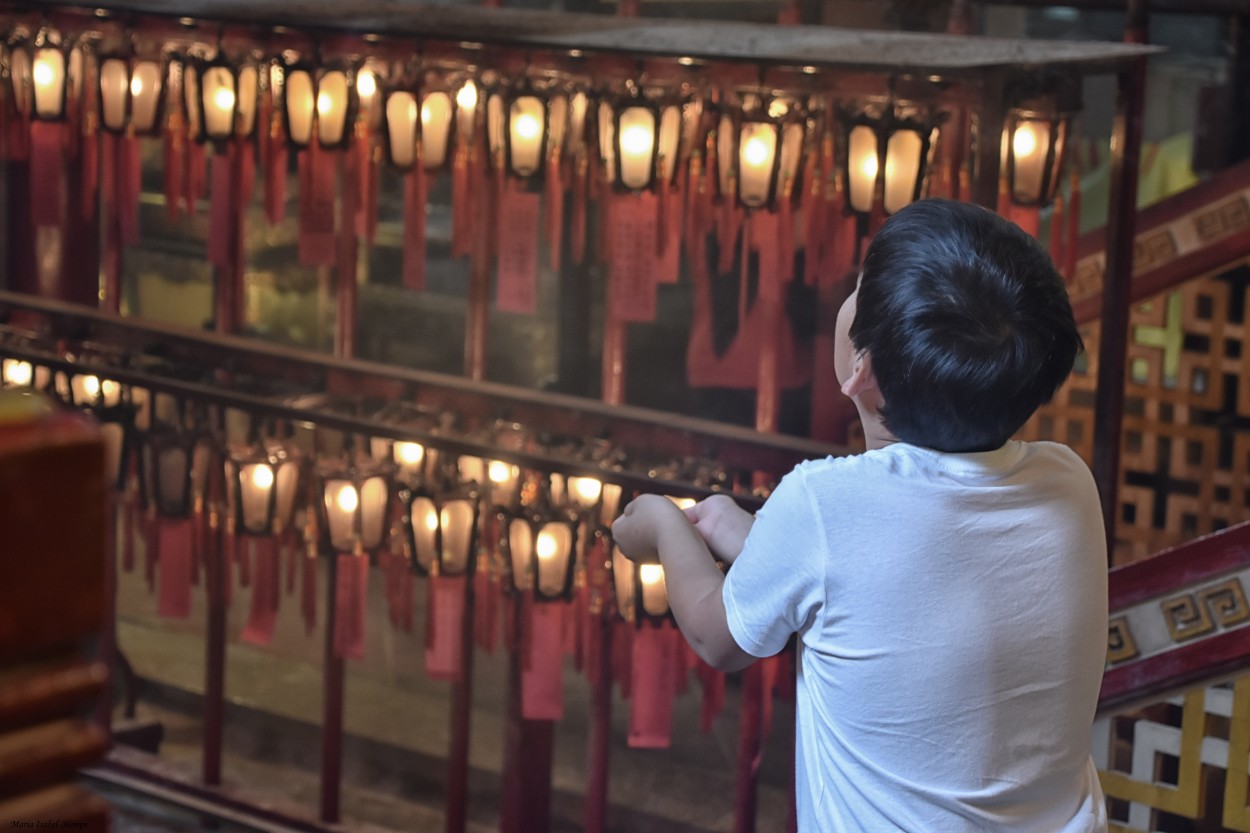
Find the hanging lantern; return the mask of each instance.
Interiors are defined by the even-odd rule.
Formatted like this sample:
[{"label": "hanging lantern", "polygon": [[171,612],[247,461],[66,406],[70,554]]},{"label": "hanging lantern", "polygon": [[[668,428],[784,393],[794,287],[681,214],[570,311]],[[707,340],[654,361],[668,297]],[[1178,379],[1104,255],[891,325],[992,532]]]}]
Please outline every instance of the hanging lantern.
[{"label": "hanging lantern", "polygon": [[516,505],[520,498],[520,467],[503,461],[461,456],[456,464],[461,481],[477,483],[493,507],[507,509]]},{"label": "hanging lantern", "polygon": [[571,599],[573,586],[578,525],[575,517],[559,515],[546,506],[526,508],[505,516],[503,543],[512,574],[514,589],[518,591],[532,590],[536,599],[550,601]]},{"label": "hanging lantern", "polygon": [[681,145],[683,129],[683,102],[673,95],[667,95],[662,91],[654,91],[649,95],[630,82],[628,96],[613,103],[600,101],[598,120],[601,158],[604,164],[607,180],[620,190],[633,191],[652,189],[662,180],[671,180],[677,170],[677,160]]},{"label": "hanging lantern", "polygon": [[370,441],[370,456],[376,461],[392,464],[396,479],[407,486],[415,488],[425,483],[427,474],[427,467],[433,459],[433,454],[427,455],[427,449],[422,443],[374,437]]},{"label": "hanging lantern", "polygon": [[791,96],[751,92],[740,95],[740,106],[721,112],[717,135],[720,187],[722,196],[734,195],[739,204],[747,208],[774,208],[778,197],[784,194],[783,184],[793,182],[801,159],[806,132],[806,117],[801,101]]},{"label": "hanging lantern", "polygon": [[241,533],[256,536],[275,535],[292,526],[299,482],[300,466],[298,460],[281,447],[268,448],[257,446],[233,452],[225,463],[225,472],[235,517],[235,529]]},{"label": "hanging lantern", "polygon": [[639,626],[646,621],[657,623],[671,620],[663,567],[659,564],[641,564],[633,562],[622,554],[613,543],[611,561],[614,588],[618,612],[627,621]]},{"label": "hanging lantern", "polygon": [[252,136],[256,126],[260,84],[260,65],[253,56],[246,56],[236,61],[230,61],[219,48],[216,55],[212,60],[190,57],[182,60],[183,94],[189,137],[197,141],[224,142],[236,137],[246,139]]},{"label": "hanging lantern", "polygon": [[418,574],[451,576],[462,575],[472,570],[480,507],[480,495],[476,483],[459,482],[437,491],[423,488],[401,492],[405,504],[404,527],[413,566]]},{"label": "hanging lantern", "polygon": [[488,99],[487,108],[488,137],[492,160],[507,174],[520,179],[529,179],[540,174],[544,164],[550,126],[549,96],[527,82],[520,86],[493,92]]},{"label": "hanging lantern", "polygon": [[19,112],[42,121],[60,121],[64,119],[69,95],[81,70],[81,55],[74,52],[58,32],[44,27],[30,40],[19,41],[10,48],[10,73],[15,105]]},{"label": "hanging lantern", "polygon": [[336,553],[348,554],[360,551],[373,554],[385,543],[390,492],[390,481],[385,468],[370,461],[361,460],[357,465],[335,468],[320,475],[322,499],[319,504],[325,546]]},{"label": "hanging lantern", "polygon": [[595,517],[604,498],[605,486],[601,480],[587,476],[565,476],[559,473],[550,475],[550,491],[552,503],[559,507],[565,507],[577,513]]},{"label": "hanging lantern", "polygon": [[165,85],[168,69],[166,58],[144,59],[127,55],[112,55],[100,58],[98,77],[99,85],[99,109],[101,124],[104,129],[115,134],[132,133],[141,137],[160,134],[165,95]]},{"label": "hanging lantern", "polygon": [[72,404],[76,407],[86,409],[102,407],[112,407],[118,404],[121,398],[122,387],[119,383],[88,374],[80,374],[72,377],[70,381],[70,388]]},{"label": "hanging lantern", "polygon": [[326,149],[340,149],[350,144],[353,134],[350,128],[355,119],[359,101],[359,95],[354,71],[347,65],[325,65],[297,61],[284,64],[283,106],[289,142],[298,149],[307,147],[315,135],[320,146]]},{"label": "hanging lantern", "polygon": [[861,214],[871,213],[876,205],[879,191],[884,213],[892,214],[920,198],[924,193],[933,150],[936,146],[938,126],[944,117],[920,107],[894,102],[883,105],[872,105],[856,112],[839,109],[843,154],[842,165],[849,209]]},{"label": "hanging lantern", "polygon": [[472,78],[459,71],[428,70],[419,74],[419,79],[396,85],[386,91],[383,112],[389,160],[394,167],[407,171],[415,164],[418,144],[424,169],[428,171],[442,170],[447,166],[452,155],[453,143],[467,143],[472,140],[477,100],[477,87]]},{"label": "hanging lantern", "polygon": [[1021,206],[1042,207],[1051,204],[1058,189],[1071,137],[1073,118],[1081,109],[1080,90],[1077,84],[1066,84],[1057,91],[1024,99],[1007,113],[1003,138],[1002,164],[1012,201]]},{"label": "hanging lantern", "polygon": [[149,491],[148,498],[157,515],[173,519],[189,518],[194,504],[196,467],[195,462],[198,439],[193,433],[181,431],[165,423],[158,423],[147,432],[143,446],[145,484]]}]

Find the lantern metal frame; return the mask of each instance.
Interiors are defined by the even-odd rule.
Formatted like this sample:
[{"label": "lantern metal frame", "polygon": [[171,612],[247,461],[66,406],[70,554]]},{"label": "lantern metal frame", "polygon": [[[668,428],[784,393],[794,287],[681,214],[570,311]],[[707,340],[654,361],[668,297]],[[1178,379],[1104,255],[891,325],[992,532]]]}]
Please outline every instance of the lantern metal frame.
[{"label": "lantern metal frame", "polygon": [[[183,429],[166,422],[154,422],[148,430],[142,433],[141,451],[142,455],[141,491],[146,502],[161,517],[184,519],[190,517],[195,505],[196,489],[203,485],[196,482],[195,454],[198,447],[205,443],[209,436],[206,432],[195,429]],[[160,461],[162,455],[172,452],[179,452],[186,456],[181,498],[167,501],[164,494],[167,484],[162,479]]]},{"label": "lantern metal frame", "polygon": [[[47,26],[41,26],[33,36],[26,34],[8,41],[8,63],[10,86],[19,113],[35,120],[56,123],[67,121],[71,87],[75,81],[72,71],[72,55],[75,46],[62,33]],[[35,75],[39,54],[45,51],[59,52],[62,65],[62,74],[54,113],[44,112],[39,108]],[[20,77],[13,67],[13,56],[18,53],[24,54],[27,64],[25,77]]]},{"label": "lantern metal frame", "polygon": [[[457,148],[473,139],[472,131],[467,137],[461,125],[463,120],[459,94],[466,82],[481,86],[473,69],[424,66],[408,70],[397,79],[380,86],[381,126],[388,163],[397,170],[408,172],[414,169],[419,158],[424,171],[432,173],[448,169],[451,165]],[[414,153],[412,164],[404,165],[395,162],[390,117],[390,98],[397,93],[411,96],[416,108],[413,130]],[[423,117],[428,96],[437,93],[445,94],[450,102],[443,158],[436,164],[430,164],[424,151],[424,134],[427,127]],[[475,104],[472,115],[473,127],[476,128],[477,113],[481,109]]]},{"label": "lantern metal frame", "polygon": [[[1008,196],[1014,204],[1027,207],[1045,207],[1052,203],[1060,185],[1075,132],[1075,118],[1083,109],[1080,85],[1065,78],[1052,81],[1043,89],[1028,88],[1017,90],[1014,98],[1018,103],[1007,111],[1003,132],[1002,174],[1006,179]],[[1017,163],[1014,138],[1017,129],[1023,122],[1035,122],[1049,125],[1037,193],[1034,197],[1020,198],[1017,188]]]},{"label": "lantern metal frame", "polygon": [[[558,93],[555,89],[560,79],[554,77],[537,80],[527,75],[518,82],[510,84],[503,83],[488,92],[486,99],[486,123],[491,164],[506,176],[520,182],[527,183],[540,181],[550,160],[548,158],[551,148],[562,144],[563,136],[552,136],[552,105]],[[515,168],[512,121],[511,114],[516,103],[522,98],[536,98],[541,104],[542,122],[539,136],[536,141],[538,148],[537,159],[533,168],[522,173]],[[500,123],[496,124],[492,109],[497,103],[501,110]]]},{"label": "lantern metal frame", "polygon": [[[802,164],[808,140],[808,107],[802,94],[770,89],[745,89],[733,94],[734,101],[720,104],[717,122],[718,169],[717,174],[718,195],[721,199],[732,198],[737,205],[750,210],[775,208],[782,188],[782,175],[785,135],[788,127],[796,127],[803,132],[796,153],[796,166]],[[750,124],[762,125],[772,132],[774,139],[773,156],[768,174],[768,185],[765,197],[757,203],[743,200],[741,160],[743,130]],[[775,115],[769,112],[779,102],[785,105],[785,111]],[[733,131],[728,138],[719,134],[727,125]]]},{"label": "lantern metal frame", "polygon": [[[115,135],[131,135],[148,137],[161,135],[166,110],[169,87],[170,56],[162,51],[158,58],[140,57],[133,49],[102,54],[98,56],[97,85],[98,98],[97,105],[100,127],[104,130]],[[151,126],[146,128],[134,126],[134,106],[136,97],[133,91],[136,67],[147,63],[154,63],[158,68],[159,87],[156,93]],[[122,123],[119,127],[110,126],[106,117],[106,91],[104,87],[104,65],[115,61],[124,62],[126,69],[126,81],[124,93],[124,113]]]},{"label": "lantern metal frame", "polygon": [[[237,139],[251,139],[258,130],[262,67],[265,63],[253,53],[247,52],[232,60],[219,45],[212,59],[190,53],[179,58],[183,72],[181,97],[191,137],[198,143],[222,143]],[[229,132],[217,134],[210,132],[204,79],[207,72],[224,69],[231,79],[233,100]],[[242,77],[246,69],[252,69],[255,79],[250,125],[240,126],[246,114],[243,104],[245,94]],[[188,75],[194,73],[195,97],[194,106],[188,99]],[[193,115],[190,110],[193,105],[196,109]]]},{"label": "lantern metal frame", "polygon": [[[558,511],[551,507],[544,492],[537,504],[498,512],[500,523],[500,547],[511,577],[510,589],[515,592],[533,591],[533,599],[544,602],[569,601],[573,598],[578,557],[578,544],[581,524],[576,513]],[[537,565],[537,541],[543,529],[552,524],[567,527],[569,535],[569,546],[560,590],[554,593],[548,593],[543,590],[541,578]],[[528,526],[531,538],[531,553],[525,576],[517,576],[516,558],[511,540],[514,523],[523,523]]]},{"label": "lantern metal frame", "polygon": [[[922,198],[928,187],[939,129],[949,115],[927,105],[891,98],[880,101],[869,101],[857,107],[847,107],[841,104],[835,105],[835,114],[837,158],[836,164],[846,195],[844,210],[848,214],[869,215],[879,207],[887,215],[892,213],[885,203],[890,140],[898,132],[914,132],[920,139],[920,148],[915,181],[908,204]],[[875,141],[876,165],[869,208],[865,210],[856,208],[852,195],[852,183],[857,180],[851,169],[850,137],[856,127],[867,127],[872,130]]]},{"label": "lantern metal frame", "polygon": [[[478,483],[450,479],[450,471],[444,467],[441,488],[424,485],[414,488],[400,487],[399,494],[404,510],[402,518],[403,532],[412,570],[419,576],[442,575],[450,576],[473,575],[476,571],[476,556],[483,497]],[[450,505],[467,501],[472,508],[465,563],[462,569],[449,569],[444,558],[444,509]],[[430,567],[423,563],[419,538],[412,516],[413,506],[419,500],[426,500],[431,504],[437,524],[433,531],[433,544],[435,551],[429,561]]]},{"label": "lantern metal frame", "polygon": [[[140,432],[137,427],[136,420],[140,407],[133,399],[133,392],[130,386],[123,386],[122,395],[118,402],[112,405],[98,405],[88,410],[101,425],[117,424],[121,426],[122,436],[113,485],[117,491],[125,491],[129,472],[129,462],[136,455],[142,457]],[[143,465],[139,465],[140,481],[144,478]]]},{"label": "lantern metal frame", "polygon": [[[329,462],[321,461],[316,465],[315,482],[317,488],[316,509],[321,551],[328,556],[337,553],[352,554],[335,546],[327,506],[327,487],[331,482],[344,481],[354,488],[358,504],[352,512],[351,531],[353,542],[352,552],[362,552],[372,559],[386,546],[389,532],[390,508],[394,485],[389,467],[379,463],[366,456],[352,453],[347,458]],[[386,486],[381,511],[382,516],[379,540],[370,546],[363,540],[364,484],[380,478]]]},{"label": "lantern metal frame", "polygon": [[[624,94],[600,93],[599,106],[611,109],[611,160],[604,158],[604,136],[599,140],[600,162],[610,173],[609,178],[614,189],[624,194],[655,190],[662,181],[676,182],[682,160],[689,154],[690,142],[687,109],[695,98],[694,94],[683,88],[673,90],[661,85],[638,83],[631,80],[626,82]],[[650,112],[653,122],[647,182],[637,186],[626,184],[623,177],[622,119],[627,111],[638,107]],[[665,145],[669,143],[664,122],[665,112],[674,107],[678,117],[673,129],[671,158],[664,156]],[[602,132],[601,115],[595,121]]]},{"label": "lantern metal frame", "polygon": [[[359,99],[356,83],[357,66],[354,62],[344,59],[327,61],[318,57],[282,58],[279,62],[282,72],[282,84],[281,107],[282,121],[289,145],[298,151],[308,148],[315,138],[321,150],[344,150],[352,145],[355,132],[354,128],[359,106]],[[321,88],[326,76],[333,73],[342,73],[345,84],[345,98],[342,134],[337,142],[325,143],[321,140],[319,103],[321,94]],[[306,73],[310,81],[311,91],[311,112],[309,117],[308,140],[303,142],[297,140],[290,129],[291,121],[290,80],[293,73]]]},{"label": "lantern metal frame", "polygon": [[[283,444],[265,446],[262,442],[228,450],[223,465],[228,478],[228,495],[235,533],[252,536],[268,536],[278,534],[292,525],[305,472],[302,457]],[[246,470],[256,466],[265,466],[269,468],[273,478],[269,488],[264,524],[258,529],[247,524],[243,496],[243,480]],[[295,482],[291,484],[292,494],[286,517],[281,517],[284,508],[279,496],[281,471],[288,466],[295,467]]]}]

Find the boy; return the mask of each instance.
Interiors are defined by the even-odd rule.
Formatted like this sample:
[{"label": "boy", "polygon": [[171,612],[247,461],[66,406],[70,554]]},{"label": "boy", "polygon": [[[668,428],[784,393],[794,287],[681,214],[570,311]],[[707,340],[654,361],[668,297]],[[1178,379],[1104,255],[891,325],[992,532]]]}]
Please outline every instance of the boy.
[{"label": "boy", "polygon": [[[1061,279],[1040,247],[1017,227],[979,206],[926,199],[891,216],[869,247],[858,286],[837,315],[835,367],[843,393],[855,401],[864,429],[866,454],[804,462],[783,479],[754,520],[725,496],[710,497],[683,514],[666,498],[645,494],[629,505],[612,529],[616,542],[632,559],[660,558],[677,624],[700,656],[722,670],[736,670],[782,649],[791,633],[799,634],[796,778],[799,831],[1090,833],[1107,829],[1104,802],[1090,755],[1091,729],[1104,662],[1107,613],[1104,533],[1095,486],[1086,465],[1065,445],[1008,440],[1066,378],[1082,345]],[[723,578],[712,556],[733,565]]]}]

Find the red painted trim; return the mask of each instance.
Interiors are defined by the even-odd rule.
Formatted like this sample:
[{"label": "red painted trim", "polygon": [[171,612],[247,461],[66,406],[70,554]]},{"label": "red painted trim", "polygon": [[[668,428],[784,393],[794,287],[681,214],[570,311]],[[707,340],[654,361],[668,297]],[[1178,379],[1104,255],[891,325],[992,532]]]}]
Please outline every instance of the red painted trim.
[{"label": "red painted trim", "polygon": [[1110,609],[1113,614],[1152,597],[1178,592],[1186,587],[1250,564],[1250,521],[1198,538],[1140,561],[1114,569],[1109,574],[1109,589]]},{"label": "red painted trim", "polygon": [[1195,683],[1214,681],[1224,674],[1244,669],[1250,650],[1250,625],[1206,638],[1152,657],[1107,671],[1104,675],[1099,698],[1099,711],[1105,711],[1131,702],[1146,701]]}]

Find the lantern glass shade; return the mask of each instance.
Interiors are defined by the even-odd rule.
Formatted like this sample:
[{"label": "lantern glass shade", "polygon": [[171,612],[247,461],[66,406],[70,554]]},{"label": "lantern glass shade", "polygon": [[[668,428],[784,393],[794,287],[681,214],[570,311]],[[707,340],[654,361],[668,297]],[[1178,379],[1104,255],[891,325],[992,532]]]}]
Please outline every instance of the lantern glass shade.
[{"label": "lantern glass shade", "polygon": [[276,466],[276,501],[274,522],[276,531],[281,531],[293,525],[294,521],[294,513],[300,477],[300,464],[294,459],[285,459]]},{"label": "lantern glass shade", "polygon": [[546,108],[544,100],[534,95],[520,95],[511,102],[508,115],[508,165],[512,173],[519,177],[528,177],[537,172],[541,165],[548,125]]},{"label": "lantern glass shade", "polygon": [[51,120],[58,120],[64,115],[68,69],[66,53],[57,47],[48,46],[35,49],[31,74],[33,89],[34,113],[37,118]]},{"label": "lantern glass shade", "polygon": [[350,100],[351,84],[347,73],[341,70],[327,71],[321,78],[318,87],[316,103],[318,134],[318,138],[322,146],[334,147],[343,143],[346,137]]},{"label": "lantern glass shade", "polygon": [[256,125],[259,96],[259,67],[255,64],[250,62],[243,65],[238,71],[238,115],[237,130],[239,135],[245,137],[251,137]]},{"label": "lantern glass shade", "polygon": [[193,140],[199,140],[203,134],[202,129],[202,122],[199,75],[195,68],[189,63],[183,63],[183,91],[184,107],[187,118],[188,137]]},{"label": "lantern glass shade", "polygon": [[719,186],[720,194],[724,197],[732,198],[734,191],[734,153],[735,127],[733,119],[727,115],[722,115],[718,123],[717,136],[717,150]]},{"label": "lantern glass shade", "polygon": [[164,91],[164,81],[161,62],[141,59],[134,64],[131,74],[129,86],[131,104],[130,123],[136,133],[142,135],[150,134],[158,128],[162,98]]},{"label": "lantern glass shade", "polygon": [[387,97],[384,108],[386,128],[387,145],[390,163],[394,166],[403,170],[411,170],[416,163],[418,112],[418,103],[415,95],[407,91],[394,91]]},{"label": "lantern glass shade", "polygon": [[13,98],[16,109],[23,114],[29,114],[31,109],[31,54],[28,50],[21,48],[15,48],[10,53],[10,70]]},{"label": "lantern glass shade", "polygon": [[470,78],[456,92],[456,128],[460,143],[467,145],[473,138],[479,96],[477,84]]},{"label": "lantern glass shade", "polygon": [[157,507],[162,515],[174,517],[184,517],[189,513],[191,493],[190,449],[180,445],[172,445],[155,449],[155,482]]},{"label": "lantern glass shade", "polygon": [[747,208],[756,208],[767,204],[771,201],[776,177],[776,166],[778,151],[778,127],[771,122],[748,121],[742,124],[738,155],[738,198]]},{"label": "lantern glass shade", "polygon": [[462,498],[448,501],[443,505],[439,518],[442,540],[440,569],[449,574],[463,574],[470,564],[473,537],[477,520],[476,504],[472,499]]},{"label": "lantern glass shade", "polygon": [[656,165],[657,145],[657,123],[656,112],[650,106],[635,105],[622,108],[619,116],[616,146],[620,172],[619,181],[624,187],[635,190],[641,190],[651,185]]},{"label": "lantern glass shade", "polygon": [[101,124],[105,129],[116,133],[125,130],[129,121],[128,116],[128,106],[131,101],[131,63],[125,58],[110,57],[102,60],[99,67],[100,107]]},{"label": "lantern glass shade", "polygon": [[849,133],[848,146],[848,173],[847,186],[850,206],[855,212],[868,213],[872,210],[879,168],[877,132],[869,125],[860,124],[854,126]]},{"label": "lantern glass shade", "polygon": [[213,64],[205,67],[200,75],[204,135],[210,140],[219,141],[231,138],[234,134],[237,116],[240,108],[238,84],[238,77],[229,67],[221,64]]},{"label": "lantern glass shade", "polygon": [[0,379],[5,387],[25,387],[32,386],[35,376],[33,366],[30,362],[16,359],[4,359],[0,364]]},{"label": "lantern glass shade", "polygon": [[608,182],[615,182],[617,169],[616,160],[615,125],[613,108],[606,102],[600,102],[598,108],[598,115],[597,119],[600,156],[604,164]]},{"label": "lantern glass shade", "polygon": [[238,499],[240,503],[242,524],[243,531],[253,534],[267,534],[272,530],[272,526],[276,480],[275,469],[271,462],[266,460],[242,465],[238,467]]},{"label": "lantern glass shade", "polygon": [[602,489],[602,497],[600,507],[601,522],[606,526],[611,524],[616,518],[619,511],[622,494],[622,488],[619,484],[604,483]]},{"label": "lantern glass shade", "polygon": [[914,129],[898,129],[891,134],[887,143],[886,162],[884,173],[884,211],[891,214],[905,207],[917,198],[922,185],[921,174],[925,157],[924,137]]},{"label": "lantern glass shade", "polygon": [[676,104],[663,107],[661,111],[659,135],[659,151],[657,161],[657,175],[667,181],[671,181],[675,175],[682,135],[682,108]]},{"label": "lantern glass shade", "polygon": [[794,183],[798,180],[806,131],[805,125],[800,122],[791,122],[784,125],[782,129],[782,141],[779,177],[783,196],[789,198],[793,192]]},{"label": "lantern glass shade", "polygon": [[589,105],[589,98],[585,92],[579,91],[570,96],[568,123],[566,135],[566,145],[571,152],[581,152],[585,147],[585,139],[586,121]]},{"label": "lantern glass shade", "polygon": [[421,102],[420,119],[420,136],[423,166],[428,170],[436,170],[443,167],[447,159],[453,114],[453,101],[451,95],[444,91],[433,91],[424,95]]},{"label": "lantern glass shade", "polygon": [[547,597],[563,596],[568,586],[568,578],[573,548],[573,530],[567,523],[551,522],[544,525],[539,531],[534,541],[533,550],[533,563],[537,573],[537,589],[540,595]]},{"label": "lantern glass shade", "polygon": [[658,564],[642,564],[637,566],[637,573],[643,611],[650,616],[657,617],[666,616],[669,612],[669,603],[666,591],[664,568]]},{"label": "lantern glass shade", "polygon": [[330,479],[325,482],[324,495],[325,513],[331,547],[338,553],[350,553],[354,551],[356,539],[355,532],[355,520],[360,504],[360,495],[353,482],[346,479]]},{"label": "lantern glass shade", "polygon": [[620,552],[619,548],[612,546],[612,569],[616,603],[618,611],[622,617],[631,622],[635,620],[635,585],[634,566],[632,562]]},{"label": "lantern glass shade", "polygon": [[508,526],[508,543],[514,587],[518,590],[523,590],[531,584],[534,529],[526,519],[513,519]]},{"label": "lantern glass shade", "polygon": [[121,397],[121,387],[117,382],[110,380],[102,380],[98,377],[93,375],[75,375],[70,381],[70,387],[73,403],[80,407],[111,407],[117,405]]},{"label": "lantern glass shade", "polygon": [[308,146],[312,137],[312,128],[316,104],[314,80],[310,71],[300,68],[287,70],[284,85],[284,106],[289,140],[294,144],[301,147]]},{"label": "lantern glass shade", "polygon": [[492,500],[496,505],[505,506],[509,505],[514,501],[517,485],[520,475],[519,467],[495,459],[486,464],[485,472],[490,485]]},{"label": "lantern glass shade", "polygon": [[566,479],[569,500],[586,510],[593,509],[598,503],[604,491],[604,484],[596,478],[573,476]]},{"label": "lantern glass shade", "polygon": [[421,571],[429,574],[438,558],[438,533],[440,520],[437,507],[433,501],[426,497],[416,497],[410,504],[409,517],[414,557]]},{"label": "lantern glass shade", "polygon": [[1004,138],[1004,167],[1008,176],[1011,197],[1018,205],[1039,206],[1049,204],[1053,199],[1059,184],[1071,122],[1067,116],[1054,117],[1022,111],[1015,111],[1009,115]]},{"label": "lantern glass shade", "polygon": [[370,477],[363,482],[360,490],[361,538],[364,549],[373,550],[381,546],[385,537],[387,513],[389,502],[389,485],[386,478],[381,475]]}]

